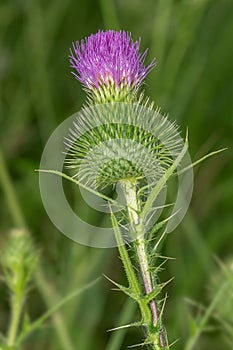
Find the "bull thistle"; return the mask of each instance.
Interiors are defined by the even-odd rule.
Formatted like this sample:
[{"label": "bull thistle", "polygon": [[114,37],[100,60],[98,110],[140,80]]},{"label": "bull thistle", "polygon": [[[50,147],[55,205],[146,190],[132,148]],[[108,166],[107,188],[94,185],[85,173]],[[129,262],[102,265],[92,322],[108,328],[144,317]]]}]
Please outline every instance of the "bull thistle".
[{"label": "bull thistle", "polygon": [[[144,96],[141,87],[148,73],[155,65],[155,59],[146,67],[145,62],[147,51],[140,53],[140,41],[133,42],[130,34],[123,31],[100,31],[79,42],[74,43],[70,53],[70,61],[74,76],[81,82],[87,93],[88,106],[93,107],[91,113],[83,113],[76,122],[67,140],[68,149],[66,163],[74,171],[74,175],[87,186],[103,189],[109,186],[115,187],[119,186],[124,195],[126,208],[121,211],[122,216],[116,217],[111,210],[111,218],[119,251],[126,273],[129,285],[125,287],[115,283],[119,288],[138,303],[141,313],[141,320],[135,325],[141,325],[145,330],[146,336],[143,343],[153,349],[169,349],[168,340],[162,319],[163,303],[158,299],[164,284],[158,284],[157,269],[152,264],[157,253],[153,250],[154,240],[152,232],[156,231],[149,218],[154,210],[153,206],[156,195],[148,206],[155,187],[172,167],[175,172],[174,159],[181,157],[186,148],[180,138],[176,126],[168,122],[166,117],[161,116],[158,110],[153,111],[153,107]],[[128,233],[122,232],[121,227],[123,223],[128,223]],[[139,267],[137,276],[134,264]],[[85,131],[85,125],[89,125],[89,131]],[[159,191],[163,189],[167,183],[163,183]],[[91,127],[94,118],[96,127]],[[133,258],[129,254],[129,250],[133,252]]]}]

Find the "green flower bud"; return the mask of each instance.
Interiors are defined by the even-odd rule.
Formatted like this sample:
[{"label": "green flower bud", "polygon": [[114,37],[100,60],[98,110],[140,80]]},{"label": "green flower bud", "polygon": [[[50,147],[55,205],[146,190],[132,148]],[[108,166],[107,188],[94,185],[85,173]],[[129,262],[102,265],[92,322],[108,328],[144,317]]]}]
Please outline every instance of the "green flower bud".
[{"label": "green flower bud", "polygon": [[28,234],[22,229],[15,229],[10,232],[10,236],[6,242],[4,251],[2,252],[1,261],[3,268],[6,282],[11,291],[16,294],[27,290],[27,287],[32,277],[32,275],[36,267],[38,260],[38,253],[35,248]]}]

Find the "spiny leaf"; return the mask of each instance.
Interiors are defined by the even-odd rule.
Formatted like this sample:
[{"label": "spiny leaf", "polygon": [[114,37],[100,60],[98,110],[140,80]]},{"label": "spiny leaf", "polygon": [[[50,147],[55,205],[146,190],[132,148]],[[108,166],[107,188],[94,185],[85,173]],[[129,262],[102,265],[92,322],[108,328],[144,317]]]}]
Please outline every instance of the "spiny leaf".
[{"label": "spiny leaf", "polygon": [[111,218],[114,231],[118,247],[119,252],[124,266],[128,281],[131,289],[134,290],[135,295],[141,296],[141,292],[139,284],[136,276],[129,256],[123,240],[122,237],[117,221],[110,207],[111,214]]},{"label": "spiny leaf", "polygon": [[148,294],[143,297],[143,298],[147,304],[148,304],[157,297],[160,293],[162,288],[158,287],[157,288]]},{"label": "spiny leaf", "polygon": [[183,148],[177,157],[172,164],[167,170],[163,176],[160,179],[152,190],[145,204],[141,214],[141,219],[143,222],[146,218],[155,200],[162,189],[181,161],[187,151],[188,145],[188,134],[187,132],[185,142]]},{"label": "spiny leaf", "polygon": [[72,177],[71,177],[66,174],[56,170],[42,169],[37,169],[39,170],[34,170],[41,173],[45,173],[57,175],[62,177],[72,182],[86,190],[95,195],[115,205],[120,208],[122,208],[124,207],[111,198],[106,196],[105,195],[101,193],[96,191],[89,187],[84,185],[84,184],[77,180]]},{"label": "spiny leaf", "polygon": [[132,288],[126,287],[114,281],[105,275],[103,276],[116,286],[118,287],[118,289],[125,293],[127,295],[131,297],[132,299],[137,300],[138,300],[138,295],[135,294],[133,290],[130,289]]},{"label": "spiny leaf", "polygon": [[224,149],[217,150],[209,153],[204,156],[191,164],[188,166],[182,169],[178,172],[179,175],[185,172],[191,168],[192,168],[203,161],[211,157],[228,149],[229,148],[222,148]]}]

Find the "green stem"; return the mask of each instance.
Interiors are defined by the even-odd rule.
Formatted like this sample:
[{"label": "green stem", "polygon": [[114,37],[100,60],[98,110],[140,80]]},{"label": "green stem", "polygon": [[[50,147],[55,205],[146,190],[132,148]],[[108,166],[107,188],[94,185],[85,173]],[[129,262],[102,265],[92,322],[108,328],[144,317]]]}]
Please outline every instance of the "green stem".
[{"label": "green stem", "polygon": [[19,228],[25,228],[25,223],[24,218],[20,209],[20,207],[17,200],[14,189],[11,182],[5,163],[2,153],[0,148],[0,183],[2,183],[2,188],[5,193],[6,199],[11,213],[16,226]]},{"label": "green stem", "polygon": [[22,311],[23,303],[23,295],[20,294],[12,295],[12,303],[11,301],[12,309],[11,320],[9,328],[8,335],[7,343],[9,347],[13,347],[15,345],[15,341],[17,336],[20,319]]},{"label": "green stem", "polygon": [[[140,221],[138,213],[139,213],[140,209],[138,204],[136,188],[136,183],[132,181],[128,180],[123,180],[121,184],[127,204],[131,230],[135,236],[135,244],[137,256],[139,264],[144,287],[144,291],[146,295],[147,295],[154,291],[155,287],[153,284],[153,280],[151,274],[149,266],[147,251],[144,236],[144,231],[142,223]],[[157,303],[155,297],[149,304],[150,309],[151,313],[150,322],[151,324],[151,321],[154,329],[159,329],[159,339],[153,335],[151,338],[154,339],[154,343],[155,349],[165,349],[166,345],[166,342],[163,331],[158,326],[160,316],[159,311],[157,307]]]},{"label": "green stem", "polygon": [[[136,243],[136,249],[139,262],[140,266],[141,273],[143,281],[145,292],[147,295],[151,293],[154,289],[153,287],[152,278],[149,270],[149,266],[147,256],[145,244],[143,240],[144,239],[137,239],[135,243]],[[159,313],[156,304],[156,300],[154,299],[150,304],[150,308],[152,313],[152,317],[153,325],[156,327],[158,321],[159,315]]]},{"label": "green stem", "polygon": [[151,315],[150,310],[146,302],[145,302],[141,293],[141,289],[135,273],[127,250],[120,231],[117,221],[113,213],[111,214],[112,223],[115,235],[118,248],[125,270],[126,274],[129,284],[129,288],[122,288],[122,286],[118,285],[126,294],[131,296],[135,300],[136,300],[139,305],[142,317],[143,323],[145,324],[149,324],[151,320]]}]

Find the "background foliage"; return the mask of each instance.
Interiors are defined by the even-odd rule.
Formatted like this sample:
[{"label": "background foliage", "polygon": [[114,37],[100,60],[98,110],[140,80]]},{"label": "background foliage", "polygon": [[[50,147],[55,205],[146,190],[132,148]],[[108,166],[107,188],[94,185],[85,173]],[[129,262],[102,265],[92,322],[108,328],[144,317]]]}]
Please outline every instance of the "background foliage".
[{"label": "background foliage", "polygon": [[[147,79],[146,92],[171,118],[179,123],[184,131],[188,125],[190,138],[190,153],[194,160],[211,150],[228,147],[227,151],[206,161],[195,169],[195,185],[193,199],[188,213],[176,231],[168,236],[161,254],[177,258],[166,263],[166,271],[161,272],[161,281],[175,276],[174,280],[166,289],[169,295],[166,308],[165,321],[171,342],[180,337],[173,349],[184,349],[192,333],[194,318],[200,316],[200,306],[206,307],[223,282],[220,269],[213,256],[218,256],[225,265],[233,264],[233,224],[232,220],[233,202],[232,128],[233,124],[233,44],[233,0],[98,0],[50,0],[0,1],[0,169],[1,195],[0,218],[0,243],[3,248],[11,229],[26,224],[41,253],[41,269],[46,282],[41,285],[39,280],[28,296],[27,310],[33,320],[63,296],[104,274],[119,282],[125,279],[116,249],[104,250],[85,247],[72,242],[59,233],[47,217],[40,198],[38,176],[34,171],[39,165],[40,157],[47,139],[51,133],[62,120],[80,109],[84,101],[84,95],[78,82],[71,76],[67,57],[71,43],[103,28],[122,29],[132,32],[134,39],[142,37],[142,48],[149,47],[149,60],[156,56],[158,64]],[[124,295],[111,291],[111,284],[103,278],[96,285],[74,299],[51,318],[44,328],[34,333],[25,344],[24,349],[71,350],[75,349],[88,350],[94,349],[121,350],[141,339],[136,330],[107,333],[106,330],[137,319],[134,306],[126,301]],[[233,336],[226,328],[226,321],[233,322],[229,312],[233,305],[229,292],[215,307],[206,332],[200,338],[196,344],[185,349],[232,349]],[[2,282],[0,286],[0,329],[5,333],[9,319],[8,290]],[[87,220],[92,215],[86,206],[82,210]],[[77,209],[80,202],[76,197]],[[221,328],[218,320],[221,316]],[[191,306],[187,298],[192,300]],[[100,220],[99,216],[93,219]]]}]

